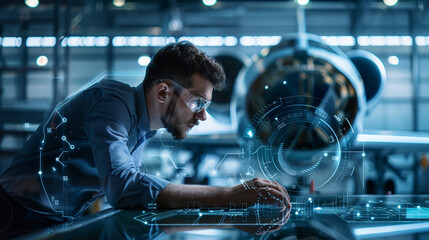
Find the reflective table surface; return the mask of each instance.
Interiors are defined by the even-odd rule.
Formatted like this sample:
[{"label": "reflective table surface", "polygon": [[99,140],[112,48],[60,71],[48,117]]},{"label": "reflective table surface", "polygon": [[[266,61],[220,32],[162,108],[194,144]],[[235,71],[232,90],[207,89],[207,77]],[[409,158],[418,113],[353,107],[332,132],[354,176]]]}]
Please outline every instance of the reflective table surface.
[{"label": "reflective table surface", "polygon": [[282,212],[274,206],[263,204],[246,208],[246,206],[232,205],[230,209],[198,209],[198,203],[189,204],[189,208],[173,210],[122,210],[108,209],[72,222],[61,224],[31,235],[21,237],[21,239],[71,239],[75,240],[90,239],[233,239],[327,239],[423,239],[429,239],[429,195],[356,195],[340,194],[329,196],[310,195],[306,196],[291,196],[292,208]]}]

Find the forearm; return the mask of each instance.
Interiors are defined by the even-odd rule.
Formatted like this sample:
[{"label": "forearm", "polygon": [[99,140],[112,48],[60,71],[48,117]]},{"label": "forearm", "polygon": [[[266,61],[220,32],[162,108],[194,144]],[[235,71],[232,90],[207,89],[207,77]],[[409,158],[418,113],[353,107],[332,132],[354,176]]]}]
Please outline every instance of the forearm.
[{"label": "forearm", "polygon": [[188,203],[200,203],[204,207],[229,207],[229,203],[233,200],[230,193],[231,191],[229,187],[218,187],[199,185],[187,185],[175,184],[171,183],[165,187],[159,194],[156,201],[158,208],[163,209],[188,208]]}]

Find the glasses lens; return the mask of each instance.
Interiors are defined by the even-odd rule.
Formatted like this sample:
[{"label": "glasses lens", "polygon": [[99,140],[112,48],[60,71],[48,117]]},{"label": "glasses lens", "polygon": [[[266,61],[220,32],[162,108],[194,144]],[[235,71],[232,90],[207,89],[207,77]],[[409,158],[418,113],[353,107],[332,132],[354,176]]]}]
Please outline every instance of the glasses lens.
[{"label": "glasses lens", "polygon": [[188,106],[192,112],[196,113],[201,111],[209,105],[207,100],[202,99],[198,98],[195,98],[188,102]]},{"label": "glasses lens", "polygon": [[[165,79],[172,83],[175,87],[176,92],[180,94],[184,94],[184,101],[185,103],[192,112],[196,113],[200,112],[204,109],[205,109],[209,106],[211,102],[203,98],[195,96],[195,95],[191,93],[182,86],[173,80]],[[179,91],[176,90],[181,90]]]}]

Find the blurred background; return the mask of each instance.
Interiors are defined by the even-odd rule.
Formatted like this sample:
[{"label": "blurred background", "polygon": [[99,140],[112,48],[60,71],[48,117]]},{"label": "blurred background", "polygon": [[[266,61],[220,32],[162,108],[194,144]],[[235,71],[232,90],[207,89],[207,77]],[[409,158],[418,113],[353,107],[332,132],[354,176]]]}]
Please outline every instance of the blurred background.
[{"label": "blurred background", "polygon": [[236,0],[160,0],[156,1],[142,0],[1,0],[0,8],[0,172],[6,167],[31,134],[58,103],[85,86],[104,77],[112,78],[136,86],[143,80],[146,67],[157,50],[171,42],[189,40],[222,64],[226,72],[228,83],[225,90],[214,95],[210,119],[191,132],[189,138],[179,143],[170,140],[167,133],[160,131],[154,139],[146,143],[147,150],[142,158],[142,170],[181,183],[195,183],[226,186],[239,183],[241,170],[240,147],[231,117],[230,105],[237,77],[264,55],[264,51],[280,43],[283,35],[298,32],[306,32],[320,36],[323,42],[344,52],[360,49],[371,52],[381,60],[386,72],[384,87],[371,110],[366,112],[361,120],[363,127],[353,142],[352,149],[359,149],[359,154],[351,156],[352,169],[341,181],[337,192],[380,194],[419,194],[428,192],[429,115],[429,0],[339,0],[335,1],[307,0],[240,1]]}]

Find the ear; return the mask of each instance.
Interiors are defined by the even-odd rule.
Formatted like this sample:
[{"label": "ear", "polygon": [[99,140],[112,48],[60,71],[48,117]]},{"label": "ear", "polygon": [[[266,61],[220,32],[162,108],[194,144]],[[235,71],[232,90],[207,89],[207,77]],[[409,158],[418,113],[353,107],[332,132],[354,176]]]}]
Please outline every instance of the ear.
[{"label": "ear", "polygon": [[156,96],[157,100],[161,103],[166,103],[169,97],[170,92],[172,89],[165,83],[162,82],[155,86],[156,90]]}]

